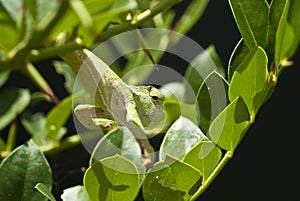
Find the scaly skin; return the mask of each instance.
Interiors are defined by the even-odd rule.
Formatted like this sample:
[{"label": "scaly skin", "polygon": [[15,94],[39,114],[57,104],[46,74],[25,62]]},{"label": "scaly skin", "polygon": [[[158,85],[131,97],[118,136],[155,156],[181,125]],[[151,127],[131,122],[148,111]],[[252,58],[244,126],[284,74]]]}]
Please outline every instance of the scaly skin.
[{"label": "scaly skin", "polygon": [[149,155],[153,150],[144,133],[144,129],[150,129],[154,127],[164,119],[163,105],[163,96],[159,90],[152,86],[130,86],[125,83],[99,58],[91,52],[86,49],[82,50],[76,50],[76,51],[62,56],[63,58],[77,74],[83,84],[90,94],[95,94],[96,103],[102,107],[95,110],[95,106],[89,105],[80,105],[75,108],[74,112],[79,121],[88,129],[97,130],[99,126],[108,127],[112,126],[110,119],[105,123],[98,121],[96,117],[100,116],[106,118],[113,119],[119,125],[128,127],[136,137],[143,151],[144,157],[143,165],[148,166],[153,163],[153,159],[149,160]]}]

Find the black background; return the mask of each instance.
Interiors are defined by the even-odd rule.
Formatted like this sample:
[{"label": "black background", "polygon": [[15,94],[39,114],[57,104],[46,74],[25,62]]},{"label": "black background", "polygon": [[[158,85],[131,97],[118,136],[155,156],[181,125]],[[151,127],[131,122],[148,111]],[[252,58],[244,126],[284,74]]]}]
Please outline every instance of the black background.
[{"label": "black background", "polygon": [[[219,200],[242,201],[259,201],[264,200],[283,201],[287,201],[299,200],[297,191],[299,187],[300,169],[298,153],[299,139],[300,133],[298,129],[299,122],[300,102],[299,94],[300,80],[300,52],[294,58],[295,65],[285,71],[279,79],[276,89],[273,95],[266,104],[263,105],[257,116],[255,121],[236,150],[233,158],[203,195],[197,200],[202,201],[215,201]],[[223,62],[224,66],[227,66],[230,55],[240,38],[240,36],[231,13],[227,0],[211,0],[206,11],[200,21],[187,35],[204,47],[214,44]],[[63,189],[77,185],[82,184],[83,172],[82,167],[86,167],[88,163],[89,155],[82,146],[79,146],[49,158],[54,174],[54,193],[58,198]],[[37,64],[41,72],[49,82],[61,99],[66,93],[62,87],[64,81],[62,77],[53,73],[53,68],[47,67],[50,62],[42,62]],[[25,87],[36,88],[24,77],[17,73],[12,75],[5,87],[16,86],[16,79],[19,79],[18,85]],[[176,7],[180,13],[187,2],[186,1]],[[169,66],[173,65],[172,60],[164,59]],[[52,107],[49,106],[45,111],[49,110]],[[73,126],[69,121],[69,128]],[[36,108],[37,112],[41,108]]]}]

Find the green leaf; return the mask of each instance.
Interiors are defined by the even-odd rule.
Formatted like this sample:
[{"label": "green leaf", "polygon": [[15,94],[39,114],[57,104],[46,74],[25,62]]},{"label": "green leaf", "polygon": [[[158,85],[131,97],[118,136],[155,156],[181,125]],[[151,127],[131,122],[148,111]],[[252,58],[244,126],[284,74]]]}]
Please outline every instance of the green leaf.
[{"label": "green leaf", "polygon": [[[15,26],[16,26],[14,22],[8,13],[3,9],[1,9],[0,12],[0,24],[1,28],[0,37],[0,49],[5,50],[3,51],[7,52],[10,50],[17,44],[18,40],[18,33]],[[6,39],[9,38],[9,40]],[[0,2],[1,4],[1,0]],[[1,57],[0,59],[1,61]]]},{"label": "green leaf", "polygon": [[51,169],[45,157],[34,143],[30,141],[24,145],[22,145],[9,154],[2,162],[0,165],[0,200],[11,201],[21,200],[32,201],[46,201],[47,199],[34,188],[37,183],[41,183],[45,184],[48,189],[51,190],[52,184],[52,174]]},{"label": "green leaf", "polygon": [[207,133],[208,131],[209,126],[214,119],[227,105],[228,100],[227,99],[228,84],[226,80],[218,73],[216,72],[212,72],[204,81],[200,87],[198,92],[197,95],[197,99],[199,110],[199,125],[201,129],[204,133]]},{"label": "green leaf", "polygon": [[195,1],[191,1],[191,2],[185,10],[184,12],[176,23],[176,25],[174,31],[184,34],[186,34],[197,22],[201,17],[205,10],[207,6],[209,1],[207,0],[193,0]]},{"label": "green leaf", "polygon": [[246,45],[250,49],[258,45],[266,48],[268,43],[267,39],[269,22],[268,23],[269,15],[268,17],[269,11],[269,6],[266,0],[255,0],[257,1],[249,0],[229,0],[230,5],[236,22],[240,32]]},{"label": "green leaf", "polygon": [[287,21],[285,29],[284,36],[282,44],[284,44],[281,51],[282,59],[287,59],[292,57],[295,52],[294,50],[296,50],[298,46],[298,44],[294,41],[297,41],[296,38],[294,31],[289,23]]},{"label": "green leaf", "polygon": [[135,165],[127,159],[118,155],[106,158],[100,161],[100,163],[96,163],[89,167],[86,172],[84,178],[84,186],[88,194],[91,201],[108,200],[117,200],[130,201],[134,200],[137,195],[139,191],[140,181],[138,171]]},{"label": "green leaf", "polygon": [[0,2],[10,16],[15,22],[17,21],[19,16],[19,12],[21,11],[23,3],[23,0],[0,0]]},{"label": "green leaf", "polygon": [[267,55],[261,47],[257,47],[252,50],[244,59],[233,75],[229,88],[229,99],[231,102],[236,99],[239,95],[244,101],[247,106],[251,116],[251,121],[253,121],[257,112],[264,101],[265,96],[263,92],[267,83],[268,75],[267,63],[268,63],[267,59]]},{"label": "green leaf", "polygon": [[187,201],[195,192],[200,185],[201,174],[198,170],[191,166],[167,155],[164,162],[159,162],[154,165],[149,171],[146,176],[143,187],[143,196],[145,201],[161,201],[165,200],[180,201]]},{"label": "green leaf", "polygon": [[58,134],[65,134],[60,132],[62,131],[61,130],[70,116],[72,109],[72,100],[75,98],[71,95],[66,98],[57,105],[47,114],[46,119],[45,126],[48,131],[48,138],[55,141],[59,141],[63,136]]},{"label": "green leaf", "polygon": [[32,139],[38,146],[42,146],[47,145],[51,142],[47,139],[48,134],[48,130],[45,127],[45,123],[46,119],[44,115],[45,114],[40,113],[32,114],[28,111],[26,111],[22,113],[21,118],[21,122],[24,127],[32,137]]},{"label": "green leaf", "polygon": [[234,151],[236,147],[239,143],[250,124],[249,118],[249,114],[246,106],[242,98],[238,97],[230,103],[216,118],[212,123],[209,129],[209,135],[212,141],[214,142],[223,149],[229,151]]},{"label": "green leaf", "polygon": [[185,87],[183,83],[181,82],[171,82],[164,85],[160,88],[161,93],[163,94],[165,98],[174,100],[179,101],[183,101],[184,99],[185,91]]},{"label": "green leaf", "polygon": [[282,48],[287,45],[283,43],[285,30],[287,19],[288,12],[289,8],[289,0],[282,1],[278,0],[273,0],[270,7],[270,12],[269,16],[270,20],[269,33],[268,37],[269,39],[269,46],[271,47],[267,48],[272,52],[268,56],[271,56],[270,60],[272,62],[274,58],[274,63],[275,71],[277,72],[279,66],[282,58],[283,57],[282,52]]},{"label": "green leaf", "polygon": [[58,61],[54,61],[53,64],[57,72],[57,73],[61,74],[65,77],[65,81],[64,85],[67,90],[70,94],[72,94],[73,90],[74,83],[76,78],[76,75],[72,69],[64,62]]},{"label": "green leaf", "polygon": [[185,97],[185,102],[190,103],[195,103],[195,98],[197,93],[205,78],[213,72],[215,71],[221,73],[222,75],[225,71],[221,69],[220,62],[212,46],[211,46],[199,54],[198,54],[188,67],[185,73],[184,77],[187,82],[186,84]]},{"label": "green leaf", "polygon": [[290,0],[290,6],[288,16],[288,22],[290,23],[291,27],[292,28],[295,35],[295,39],[294,43],[295,43],[294,49],[291,50],[291,54],[289,55],[293,55],[297,50],[299,45],[300,39],[300,5],[300,1],[296,0]]},{"label": "green leaf", "polygon": [[[133,9],[137,8],[137,4],[135,0],[127,0],[119,1],[115,0],[104,3],[106,6],[110,5],[104,10],[100,9],[96,12],[94,12],[95,8],[99,8],[99,4],[103,4],[103,1],[95,0],[91,0],[86,2],[86,7],[92,16],[94,27],[96,28],[95,32],[91,34],[89,30],[82,27],[79,31],[79,35],[82,36],[83,40],[86,44],[90,44],[94,39],[97,35],[98,33],[102,32],[107,25],[111,22],[113,22],[117,23],[121,22],[120,17],[121,13],[126,13]],[[101,12],[98,11],[103,11]]]},{"label": "green leaf", "polygon": [[213,143],[209,141],[202,141],[198,143],[184,156],[183,162],[184,162],[191,165],[197,169],[201,172],[203,178],[203,182],[206,182],[205,181],[212,172],[219,162],[222,156],[222,153],[220,149]]},{"label": "green leaf", "polygon": [[249,49],[245,44],[243,40],[244,39],[241,39],[236,46],[231,55],[228,66],[228,78],[229,82],[230,82],[234,73],[245,57],[246,57],[250,50]]},{"label": "green leaf", "polygon": [[6,70],[8,71],[0,72],[0,87],[6,82],[9,77],[10,73],[10,70]]},{"label": "green leaf", "polygon": [[207,139],[205,135],[202,132],[193,122],[188,119],[184,117],[180,117],[169,129],[166,134],[160,148],[159,155],[159,160],[165,160],[163,159],[167,156],[165,155],[171,155],[179,159],[182,159],[185,154],[186,153],[197,143],[202,140]]},{"label": "green leaf", "polygon": [[50,189],[44,184],[42,183],[38,183],[35,187],[39,192],[51,201],[56,201],[56,200],[52,194]]},{"label": "green leaf", "polygon": [[64,190],[62,195],[61,196],[62,200],[65,201],[90,201],[90,200],[86,191],[84,187],[82,186],[75,186]]},{"label": "green leaf", "polygon": [[144,169],[141,162],[142,162],[142,158],[141,151],[140,147],[136,139],[132,133],[128,128],[124,127],[118,127],[118,128],[111,131],[102,138],[98,143],[94,149],[90,159],[90,165],[92,165],[105,158],[116,155],[117,154],[125,158],[126,158],[132,162],[138,167],[139,171],[139,173],[144,174]]},{"label": "green leaf", "polygon": [[0,116],[0,130],[1,130],[7,126],[12,121],[29,105],[30,99],[30,94],[28,90],[24,89],[6,89],[0,91],[0,97],[2,97],[1,101]]}]

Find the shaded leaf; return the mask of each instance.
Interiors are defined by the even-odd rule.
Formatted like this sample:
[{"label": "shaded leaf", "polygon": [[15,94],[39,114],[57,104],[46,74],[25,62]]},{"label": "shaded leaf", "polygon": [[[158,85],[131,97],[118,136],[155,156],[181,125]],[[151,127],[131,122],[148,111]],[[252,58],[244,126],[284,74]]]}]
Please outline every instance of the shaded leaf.
[{"label": "shaded leaf", "polygon": [[218,73],[216,72],[212,72],[204,81],[200,87],[198,92],[197,95],[197,99],[199,110],[199,125],[201,129],[204,133],[207,133],[208,131],[209,126],[214,119],[227,105],[228,100],[227,99],[228,84],[226,80]]},{"label": "shaded leaf", "polygon": [[240,39],[240,40],[233,51],[230,58],[228,66],[228,78],[229,82],[230,82],[235,71],[241,63],[245,57],[246,57],[250,50],[245,44],[243,40],[244,39]]},{"label": "shaded leaf", "polygon": [[37,183],[41,183],[45,184],[48,189],[51,190],[52,184],[52,173],[49,165],[44,155],[40,151],[38,147],[32,142],[29,142],[17,148],[6,157],[2,162],[0,166],[0,200],[11,201],[21,200],[32,201],[46,201],[47,199],[34,188]]},{"label": "shaded leaf", "polygon": [[64,85],[67,90],[70,94],[72,94],[75,80],[76,79],[76,75],[72,69],[64,62],[58,61],[54,61],[53,64],[57,72],[57,73],[61,74],[65,77],[65,81]]},{"label": "shaded leaf", "polygon": [[233,75],[229,88],[229,99],[231,102],[236,99],[239,95],[244,101],[247,106],[251,116],[252,120],[253,121],[256,114],[262,104],[263,104],[265,96],[263,92],[266,86],[268,77],[267,60],[267,55],[261,47],[257,47],[252,50],[244,59]]},{"label": "shaded leaf", "polygon": [[200,171],[204,182],[212,172],[219,162],[222,156],[222,153],[220,149],[213,143],[209,141],[202,141],[198,143],[184,156],[183,162],[187,163],[191,165]]},{"label": "shaded leaf", "polygon": [[47,139],[48,133],[47,129],[45,127],[45,122],[46,118],[45,118],[44,114],[40,113],[32,114],[28,111],[25,111],[21,116],[21,122],[24,127],[32,137],[32,140],[39,146],[41,146],[49,144],[50,141]]},{"label": "shaded leaf", "polygon": [[160,148],[159,155],[159,160],[163,160],[167,156],[165,155],[170,155],[180,159],[197,143],[202,140],[207,139],[205,135],[202,132],[193,122],[188,119],[184,117],[180,117],[169,129],[166,134]]},{"label": "shaded leaf", "polygon": [[149,171],[146,176],[143,187],[143,196],[145,201],[161,201],[165,200],[180,201],[187,201],[195,192],[200,185],[199,180],[200,182],[201,175],[199,171],[191,166],[167,155],[164,161],[156,163]]},{"label": "shaded leaf", "polygon": [[230,103],[216,118],[212,123],[209,129],[209,135],[212,141],[216,143],[220,147],[225,150],[230,151],[234,151],[237,145],[238,145],[244,134],[244,133],[250,124],[249,119],[249,114],[246,106],[242,98],[238,97]]},{"label": "shaded leaf", "polygon": [[185,97],[185,102],[190,103],[195,103],[196,97],[196,95],[205,78],[213,72],[215,71],[224,74],[224,71],[220,65],[220,61],[216,55],[216,53],[211,45],[210,47],[205,50],[204,50],[194,58],[194,59],[188,67],[185,73],[184,77],[187,82],[186,84]]},{"label": "shaded leaf", "polygon": [[96,163],[89,167],[85,174],[84,179],[84,186],[88,194],[91,201],[108,200],[117,200],[130,201],[134,200],[138,193],[140,184],[140,180],[139,176],[138,171],[134,164],[127,159],[118,155],[106,158],[100,161],[100,163]]},{"label": "shaded leaf", "polygon": [[30,99],[30,94],[28,90],[24,89],[6,89],[0,91],[0,97],[2,97],[0,101],[1,108],[0,109],[0,130],[1,130],[7,126],[12,121],[29,105]]},{"label": "shaded leaf", "polygon": [[75,186],[64,190],[62,195],[61,196],[62,200],[65,201],[90,201],[90,200],[84,187],[82,186]]},{"label": "shaded leaf", "polygon": [[42,183],[38,183],[35,187],[38,191],[48,199],[51,201],[56,201],[56,200],[52,194],[50,189],[44,184]]}]

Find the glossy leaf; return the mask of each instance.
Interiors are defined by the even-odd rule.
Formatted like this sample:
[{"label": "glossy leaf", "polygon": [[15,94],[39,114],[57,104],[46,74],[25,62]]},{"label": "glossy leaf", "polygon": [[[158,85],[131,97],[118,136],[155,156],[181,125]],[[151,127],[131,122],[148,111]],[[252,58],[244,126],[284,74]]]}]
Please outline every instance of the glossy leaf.
[{"label": "glossy leaf", "polygon": [[228,66],[228,78],[229,82],[230,82],[235,71],[243,60],[247,55],[250,51],[250,50],[245,44],[243,40],[244,39],[241,39],[236,46],[231,55]]},{"label": "glossy leaf", "polygon": [[134,164],[127,159],[118,155],[106,158],[100,161],[100,163],[96,163],[89,167],[85,174],[84,179],[84,186],[88,194],[91,201],[108,200],[117,200],[130,201],[134,200],[138,193],[139,192],[140,182],[138,171]]},{"label": "glossy leaf", "polygon": [[111,131],[104,136],[98,143],[94,149],[90,159],[90,165],[92,165],[96,163],[105,158],[116,155],[117,154],[121,156],[126,158],[135,164],[138,168],[140,173],[144,174],[144,169],[141,164],[142,160],[141,150],[137,141],[132,133],[128,128],[124,127],[118,127],[118,128]]},{"label": "glossy leaf", "polygon": [[48,131],[48,135],[49,139],[56,141],[56,140],[60,140],[63,136],[58,134],[63,134],[59,132],[63,127],[70,116],[70,115],[72,111],[72,101],[74,97],[72,95],[66,98],[57,105],[48,113],[46,117],[46,121],[45,126]]},{"label": "glossy leaf", "polygon": [[167,155],[164,161],[156,163],[149,171],[146,176],[143,187],[143,196],[145,201],[160,201],[164,200],[181,201],[187,201],[195,192],[200,185],[201,173],[196,169],[191,166],[176,159],[172,157]]},{"label": "glossy leaf", "polygon": [[230,5],[236,22],[240,32],[247,47],[251,49],[258,45],[266,48],[268,43],[267,38],[269,21],[268,23],[269,6],[266,0],[255,0],[257,1],[249,0],[229,0]]},{"label": "glossy leaf", "polygon": [[273,0],[270,6],[270,12],[269,16],[270,20],[269,33],[268,37],[269,39],[269,48],[272,52],[268,55],[271,55],[270,61],[274,60],[274,64],[276,72],[277,72],[279,65],[283,55],[282,54],[282,47],[287,45],[283,44],[285,29],[287,20],[287,16],[289,8],[289,0],[282,1],[278,0]]},{"label": "glossy leaf", "polygon": [[198,143],[184,156],[183,162],[187,163],[191,165],[200,171],[203,178],[204,183],[205,181],[212,172],[219,162],[222,156],[222,153],[220,149],[213,143],[209,141],[202,141]]},{"label": "glossy leaf", "polygon": [[267,83],[268,75],[267,62],[267,56],[263,49],[259,47],[252,50],[245,58],[233,75],[229,88],[229,99],[231,102],[236,99],[239,95],[244,101],[247,106],[251,116],[252,120],[254,120],[254,118],[261,105],[263,104],[265,96],[263,92]]},{"label": "glossy leaf", "polygon": [[214,119],[227,105],[228,100],[227,99],[228,84],[226,80],[218,73],[216,72],[212,72],[204,81],[200,87],[199,90],[197,94],[197,100],[199,108],[199,124],[201,129],[204,133],[208,133],[208,130],[209,126]]},{"label": "glossy leaf", "polygon": [[56,200],[49,189],[46,185],[42,183],[38,183],[35,187],[38,191],[48,199],[51,201],[56,201]]},{"label": "glossy leaf", "polygon": [[197,143],[202,140],[207,139],[205,135],[202,132],[193,122],[188,119],[184,117],[180,117],[169,129],[166,134],[160,148],[159,155],[159,159],[163,161],[166,156],[166,155],[170,155],[179,159],[182,159],[185,154],[186,153]]},{"label": "glossy leaf", "polygon": [[64,190],[62,195],[61,196],[62,200],[65,201],[90,201],[90,200],[84,187],[82,186],[75,186]]},{"label": "glossy leaf", "polygon": [[0,130],[1,130],[7,126],[12,121],[29,105],[30,99],[30,94],[28,90],[24,89],[6,89],[0,91],[0,97],[3,97],[0,102],[1,103],[0,112]]},{"label": "glossy leaf", "polygon": [[72,69],[64,62],[58,61],[54,61],[53,64],[57,72],[57,73],[61,74],[65,77],[65,81],[64,85],[67,90],[70,93],[68,94],[72,94],[75,80],[76,79],[76,75]]},{"label": "glossy leaf", "polygon": [[236,147],[239,143],[250,124],[250,120],[248,110],[242,98],[238,97],[230,103],[216,118],[212,123],[209,129],[209,135],[212,141],[216,143],[220,147],[225,150],[230,151],[234,151]]},{"label": "glossy leaf", "polygon": [[37,183],[44,183],[50,192],[52,185],[52,175],[50,167],[45,157],[34,143],[31,141],[17,148],[6,157],[2,162],[0,166],[0,200],[11,201],[21,200],[32,201],[46,201],[47,199],[34,188]]}]

